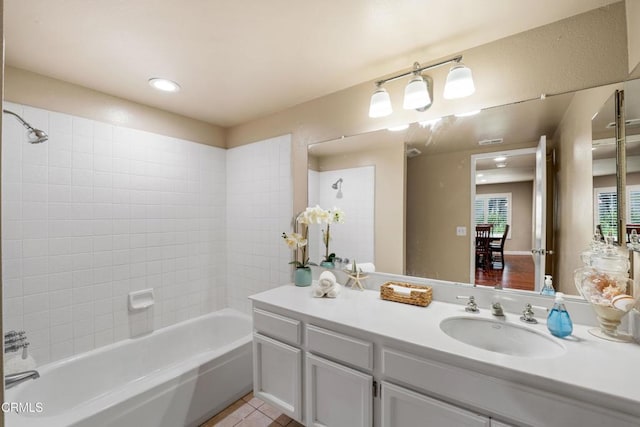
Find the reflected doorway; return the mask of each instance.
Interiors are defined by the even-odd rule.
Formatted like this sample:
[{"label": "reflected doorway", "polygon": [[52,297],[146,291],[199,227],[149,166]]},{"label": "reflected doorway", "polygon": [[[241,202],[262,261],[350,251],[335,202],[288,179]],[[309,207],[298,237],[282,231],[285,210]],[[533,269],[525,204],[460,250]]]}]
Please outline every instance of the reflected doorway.
[{"label": "reflected doorway", "polygon": [[470,280],[477,285],[481,285],[532,291],[539,291],[544,275],[545,202],[546,196],[546,140],[543,136],[538,147],[478,154],[471,157],[471,200],[472,204],[470,241],[471,245],[471,263]]}]

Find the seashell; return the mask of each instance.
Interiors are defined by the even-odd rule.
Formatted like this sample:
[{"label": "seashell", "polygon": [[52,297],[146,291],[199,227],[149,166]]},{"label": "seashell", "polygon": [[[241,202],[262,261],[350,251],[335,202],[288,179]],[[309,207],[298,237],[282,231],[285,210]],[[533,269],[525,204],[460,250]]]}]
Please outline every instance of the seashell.
[{"label": "seashell", "polygon": [[626,294],[622,294],[614,297],[611,301],[612,306],[618,309],[626,312],[630,310],[634,307],[635,302],[634,298]]},{"label": "seashell", "polygon": [[618,287],[615,283],[605,288],[602,292],[602,297],[609,300],[613,300],[616,297],[621,295],[623,291],[620,287]]}]

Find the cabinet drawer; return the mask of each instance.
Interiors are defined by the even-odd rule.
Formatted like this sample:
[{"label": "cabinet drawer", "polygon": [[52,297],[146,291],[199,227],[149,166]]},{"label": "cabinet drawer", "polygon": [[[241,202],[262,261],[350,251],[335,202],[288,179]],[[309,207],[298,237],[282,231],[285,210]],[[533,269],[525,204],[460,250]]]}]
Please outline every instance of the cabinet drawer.
[{"label": "cabinet drawer", "polygon": [[381,427],[412,426],[428,425],[433,426],[454,426],[477,427],[490,427],[490,422],[489,418],[406,389],[383,381],[381,395],[382,399],[381,412]]},{"label": "cabinet drawer", "polygon": [[483,412],[491,413],[499,418],[512,421],[515,425],[550,426],[577,427],[603,425],[621,427],[638,426],[637,418],[622,413],[591,405],[563,396],[530,388],[518,383],[517,379],[510,381],[496,378],[470,370],[441,363],[398,351],[384,348],[382,352],[382,365],[383,377],[388,380],[397,381],[449,400],[456,405],[473,408],[483,408]]},{"label": "cabinet drawer", "polygon": [[373,343],[348,336],[312,325],[308,325],[306,329],[308,350],[328,357],[369,371],[373,369]]},{"label": "cabinet drawer", "polygon": [[253,309],[253,318],[254,328],[261,333],[270,337],[282,340],[289,343],[297,345],[301,345],[301,322],[297,320],[291,319],[283,316],[259,309]]}]

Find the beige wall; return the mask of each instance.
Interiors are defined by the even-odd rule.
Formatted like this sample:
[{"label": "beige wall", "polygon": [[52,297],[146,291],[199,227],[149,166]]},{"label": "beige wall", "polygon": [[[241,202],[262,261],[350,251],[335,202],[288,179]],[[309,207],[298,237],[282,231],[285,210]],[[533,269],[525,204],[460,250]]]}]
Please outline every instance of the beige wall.
[{"label": "beige wall", "polygon": [[404,177],[405,162],[404,146],[396,144],[388,149],[368,150],[362,152],[322,157],[318,159],[310,158],[310,163],[315,163],[317,171],[333,170],[375,165],[375,196],[374,219],[375,250],[374,254],[376,270],[398,274],[402,274],[404,270]]},{"label": "beige wall", "polygon": [[74,115],[117,125],[160,134],[220,147],[225,147],[225,133],[223,128],[207,123],[130,101],[76,85],[13,67],[5,67],[5,87],[4,100]]},{"label": "beige wall", "polygon": [[[487,147],[483,149],[419,156],[407,160],[406,221],[406,274],[414,276],[427,277],[466,283],[470,282],[470,232],[471,201],[470,160],[472,154],[496,151],[496,147]],[[467,226],[467,236],[456,236],[456,226]],[[530,148],[537,143],[515,144],[509,149]]]},{"label": "beige wall", "polygon": [[576,288],[573,283],[573,271],[581,266],[580,253],[588,247],[593,231],[593,216],[592,139],[591,119],[616,89],[622,89],[622,83],[581,91],[575,95],[554,137],[557,142],[558,166],[557,172],[558,210],[556,229],[556,244],[554,258],[556,277],[555,282],[560,291],[570,294],[577,294]]},{"label": "beige wall", "polygon": [[[374,88],[373,82],[366,82],[261,119],[230,128],[227,133],[227,146],[232,147],[291,132],[293,136],[294,186],[294,210],[304,209],[307,198],[306,146],[312,143],[384,128],[394,124],[410,122],[449,115],[456,112],[505,104],[537,97],[542,93],[550,94],[576,90],[622,80],[627,77],[627,46],[624,3],[618,3],[593,11],[465,51],[464,62],[472,68],[477,90],[473,96],[462,100],[447,101],[442,98],[442,88],[448,69],[444,67],[429,72],[436,85],[433,105],[425,114],[401,109],[402,81],[393,82],[386,87],[392,95],[394,114],[386,118],[372,119],[368,117],[369,100]],[[389,70],[390,74],[401,70]]]},{"label": "beige wall", "polygon": [[634,78],[640,77],[640,0],[626,0],[625,4],[626,8],[627,31],[629,66],[630,75],[635,68]]},{"label": "beige wall", "polygon": [[523,182],[507,183],[484,185],[476,185],[476,194],[508,193],[512,193],[512,215],[510,227],[511,238],[506,241],[505,246],[505,251],[525,251],[530,254],[532,247],[532,224],[533,202],[533,181],[527,181]]},{"label": "beige wall", "polygon": [[[616,187],[616,175],[607,175],[601,176],[593,177],[593,188],[612,187]],[[628,173],[626,177],[626,185],[640,185],[640,172],[636,172],[634,173]]]}]

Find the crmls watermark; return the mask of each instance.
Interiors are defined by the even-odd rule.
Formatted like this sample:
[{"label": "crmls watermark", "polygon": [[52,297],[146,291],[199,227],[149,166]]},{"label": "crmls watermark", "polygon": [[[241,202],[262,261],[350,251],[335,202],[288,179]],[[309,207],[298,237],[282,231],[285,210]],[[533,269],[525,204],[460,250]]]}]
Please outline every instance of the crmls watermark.
[{"label": "crmls watermark", "polygon": [[10,412],[18,414],[23,413],[42,413],[44,410],[44,404],[41,402],[3,402],[0,406],[3,413],[10,413]]}]

